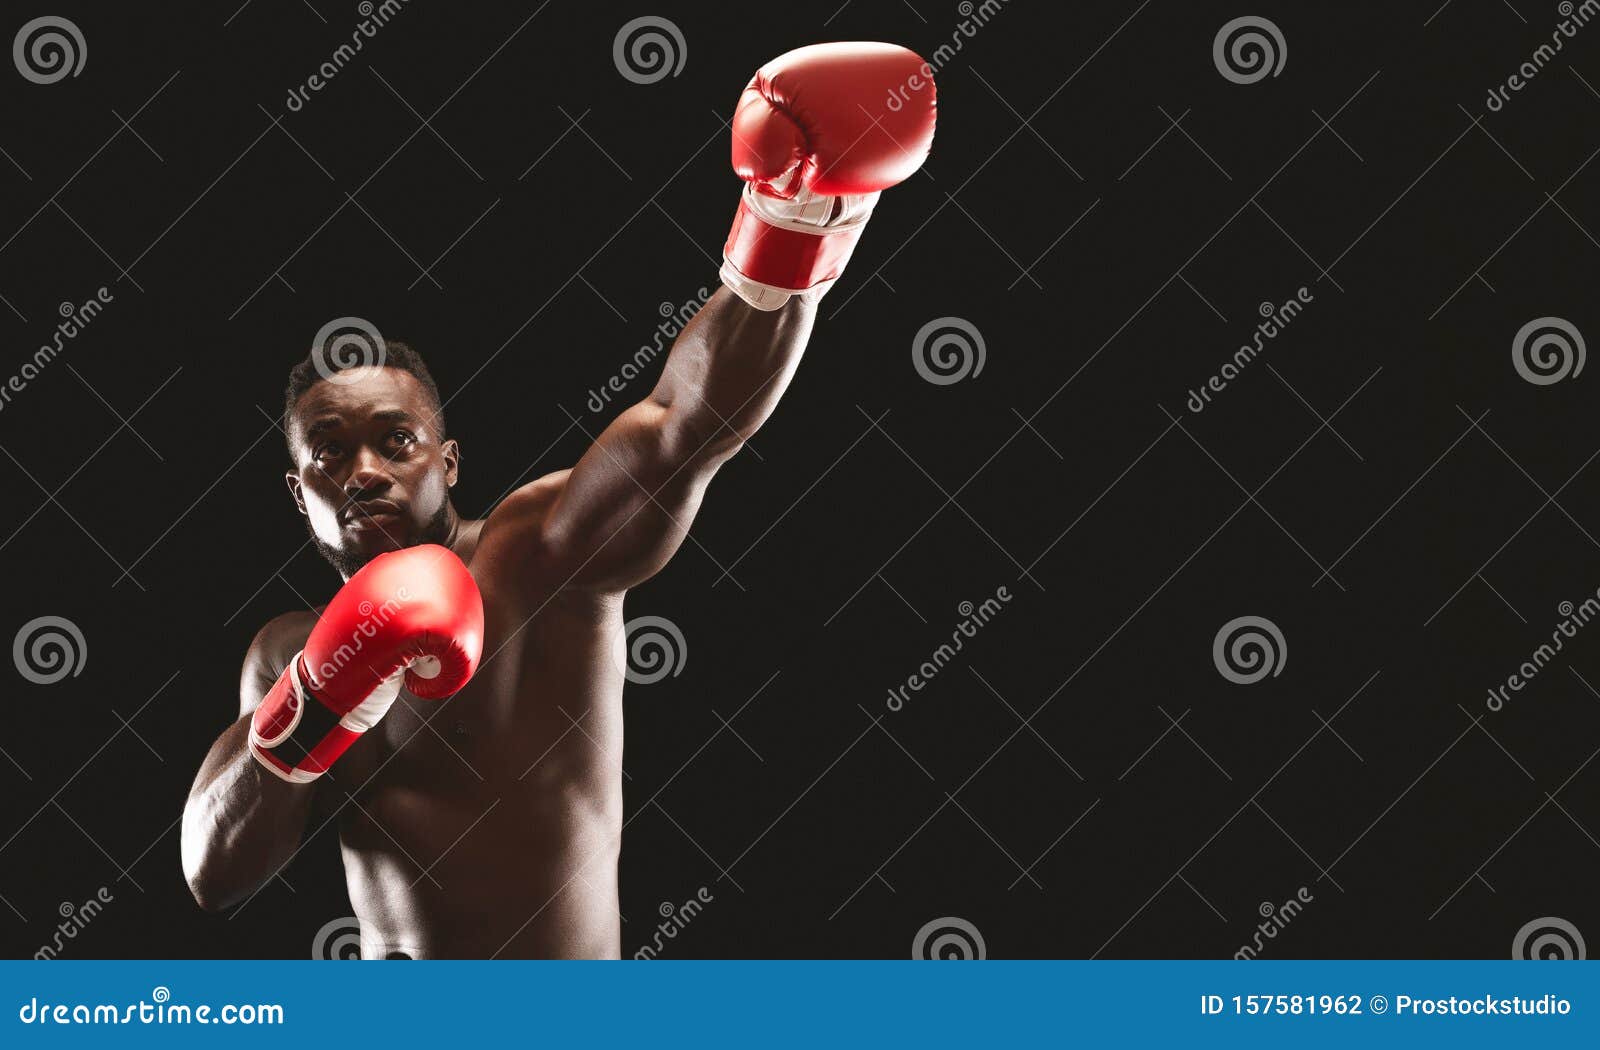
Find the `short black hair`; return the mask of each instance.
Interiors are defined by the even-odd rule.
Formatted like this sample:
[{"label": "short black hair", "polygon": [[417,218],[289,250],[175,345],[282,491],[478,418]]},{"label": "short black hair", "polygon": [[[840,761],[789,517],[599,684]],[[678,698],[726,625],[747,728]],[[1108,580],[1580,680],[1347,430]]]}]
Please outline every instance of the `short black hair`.
[{"label": "short black hair", "polygon": [[354,354],[344,357],[315,346],[290,370],[285,391],[282,426],[292,459],[294,454],[290,423],[293,409],[305,392],[331,375],[350,368],[377,364],[409,373],[417,379],[427,393],[434,416],[434,426],[441,441],[447,435],[442,401],[435,381],[421,355],[409,343],[385,339],[378,354]]}]

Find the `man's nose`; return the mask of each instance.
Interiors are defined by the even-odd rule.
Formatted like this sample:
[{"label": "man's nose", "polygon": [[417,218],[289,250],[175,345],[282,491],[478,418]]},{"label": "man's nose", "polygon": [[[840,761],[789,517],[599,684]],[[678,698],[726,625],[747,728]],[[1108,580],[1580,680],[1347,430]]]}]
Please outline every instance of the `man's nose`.
[{"label": "man's nose", "polygon": [[388,470],[389,464],[387,459],[375,450],[365,447],[357,455],[350,474],[345,482],[344,489],[351,494],[380,490],[392,484],[392,477]]}]

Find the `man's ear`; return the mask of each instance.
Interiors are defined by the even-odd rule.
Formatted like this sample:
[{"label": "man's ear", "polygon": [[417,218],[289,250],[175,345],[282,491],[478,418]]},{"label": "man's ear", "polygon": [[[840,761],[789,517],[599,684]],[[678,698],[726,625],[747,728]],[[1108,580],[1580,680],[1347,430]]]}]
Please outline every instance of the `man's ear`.
[{"label": "man's ear", "polygon": [[460,449],[458,443],[455,439],[447,439],[442,446],[442,454],[444,458],[447,486],[454,487],[458,479],[460,459]]},{"label": "man's ear", "polygon": [[299,513],[303,516],[307,514],[302,488],[301,480],[297,472],[291,471],[286,473],[285,480]]}]

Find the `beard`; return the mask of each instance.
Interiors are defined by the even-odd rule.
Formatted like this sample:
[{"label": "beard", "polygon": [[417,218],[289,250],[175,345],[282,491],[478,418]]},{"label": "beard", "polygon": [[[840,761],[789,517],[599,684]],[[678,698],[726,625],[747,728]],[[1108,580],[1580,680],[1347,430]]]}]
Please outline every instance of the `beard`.
[{"label": "beard", "polygon": [[[328,544],[311,530],[308,522],[311,541],[319,553],[346,581],[366,564],[383,551],[369,552],[359,549],[344,549]],[[409,546],[433,543],[444,545],[449,538],[450,528],[450,505],[448,500],[444,500],[437,511],[420,530]]]}]

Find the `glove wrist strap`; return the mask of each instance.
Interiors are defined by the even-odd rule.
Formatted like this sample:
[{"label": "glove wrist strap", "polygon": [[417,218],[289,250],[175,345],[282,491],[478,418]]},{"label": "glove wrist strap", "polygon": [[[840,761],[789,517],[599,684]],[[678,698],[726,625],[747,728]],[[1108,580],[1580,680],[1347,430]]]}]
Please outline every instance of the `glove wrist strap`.
[{"label": "glove wrist strap", "polygon": [[259,706],[252,720],[249,735],[249,749],[258,762],[280,779],[297,784],[309,783],[324,774],[335,759],[341,755],[360,734],[344,726],[336,713],[316,697],[306,686],[301,653],[296,653],[283,673]]},{"label": "glove wrist strap", "polygon": [[[833,225],[821,225],[805,213],[810,209],[797,209],[786,202],[767,203],[747,185],[723,251],[724,262],[719,274],[725,284],[754,308],[776,311],[794,294],[814,303],[843,271],[870,215],[870,201],[866,207],[841,207]],[[829,221],[831,198],[816,198],[823,222]]]}]

